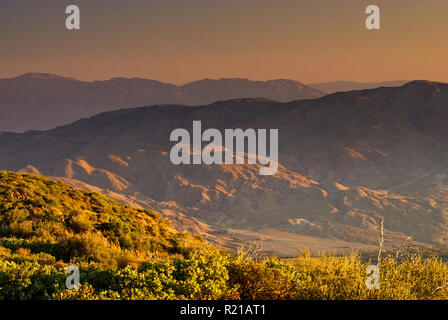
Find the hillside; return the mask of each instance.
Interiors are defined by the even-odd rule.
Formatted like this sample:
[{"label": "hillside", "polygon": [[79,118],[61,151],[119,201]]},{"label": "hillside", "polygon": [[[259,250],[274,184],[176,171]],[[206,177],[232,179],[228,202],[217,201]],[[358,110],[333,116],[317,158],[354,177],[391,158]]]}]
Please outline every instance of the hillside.
[{"label": "hillside", "polygon": [[16,250],[20,248],[45,261],[77,261],[94,262],[113,267],[124,266],[150,259],[185,253],[201,248],[205,250],[207,246],[199,237],[186,233],[181,233],[172,228],[167,220],[161,219],[155,212],[135,208],[119,203],[100,194],[72,188],[60,182],[55,182],[36,175],[23,175],[16,173],[0,171],[0,250],[3,254],[9,250]]},{"label": "hillside", "polygon": [[[397,247],[410,235],[421,245],[446,246],[448,225],[448,190],[446,165],[448,161],[448,84],[416,81],[400,87],[382,88],[334,94],[317,99],[281,103],[264,99],[237,99],[200,107],[154,106],[108,112],[53,130],[20,134],[5,133],[0,136],[0,169],[36,173],[77,184],[83,183],[118,200],[152,209],[171,219],[176,227],[203,233],[211,237],[225,237],[225,246],[233,246],[226,241],[257,241],[263,251],[291,257],[304,248],[344,251],[354,249],[375,250],[377,242],[378,220],[385,218],[386,247]],[[274,176],[260,176],[255,165],[172,165],[168,154],[173,143],[169,142],[170,132],[177,127],[191,130],[192,120],[202,120],[203,128],[279,128],[279,170]]]},{"label": "hillside", "polygon": [[284,102],[293,100],[320,97],[323,93],[298,82],[290,80],[253,81],[245,79],[206,79],[179,86],[148,79],[134,78],[115,78],[104,81],[87,82],[65,77],[50,74],[28,73],[14,78],[0,79],[0,111],[2,115],[0,122],[0,131],[23,132],[29,130],[43,130],[70,123],[81,118],[91,116],[102,112],[145,105],[168,104],[203,105],[222,100],[251,97],[255,98],[260,97],[267,98]]}]

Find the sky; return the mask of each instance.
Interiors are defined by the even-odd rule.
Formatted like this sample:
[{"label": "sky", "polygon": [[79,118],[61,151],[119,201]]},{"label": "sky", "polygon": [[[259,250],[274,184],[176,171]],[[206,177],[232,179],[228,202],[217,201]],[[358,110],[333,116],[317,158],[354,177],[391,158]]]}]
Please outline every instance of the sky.
[{"label": "sky", "polygon": [[[442,0],[190,0],[0,0],[0,78],[12,77],[28,72],[52,73],[88,81],[109,79],[113,77],[140,77],[178,84],[205,78],[239,77],[260,80],[284,78],[310,83],[343,80],[370,82],[376,81],[421,79],[448,82],[448,0]],[[81,13],[81,30],[71,31],[65,29],[65,8],[71,4],[79,5]],[[381,30],[367,30],[365,8],[371,4],[377,5],[381,11]]]}]

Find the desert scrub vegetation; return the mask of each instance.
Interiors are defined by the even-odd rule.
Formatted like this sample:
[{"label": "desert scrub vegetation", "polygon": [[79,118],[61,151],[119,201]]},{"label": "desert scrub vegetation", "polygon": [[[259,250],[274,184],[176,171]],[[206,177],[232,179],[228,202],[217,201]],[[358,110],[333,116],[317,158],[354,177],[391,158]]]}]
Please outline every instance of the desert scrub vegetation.
[{"label": "desert scrub vegetation", "polygon": [[285,262],[272,257],[258,261],[241,255],[235,256],[226,254],[192,253],[184,256],[168,257],[161,260],[145,262],[138,266],[130,265],[120,268],[112,268],[92,262],[76,264],[80,267],[80,288],[71,290],[65,288],[65,263],[42,263],[35,257],[30,256],[26,259],[19,259],[11,254],[0,259],[0,299],[74,299],[105,300],[128,299],[191,299],[204,300],[208,299],[277,300],[287,299],[328,300],[393,300],[448,299],[448,267],[436,257],[424,260],[417,256],[398,264],[392,256],[382,260],[379,266],[381,276],[380,289],[367,289],[365,282],[367,278],[365,271],[368,264],[363,264],[356,255],[344,256],[302,256],[293,262]]},{"label": "desert scrub vegetation", "polygon": [[100,194],[71,188],[60,182],[51,181],[43,177],[35,175],[26,175],[10,172],[0,171],[0,246],[14,250],[20,248],[29,249],[31,253],[46,253],[61,261],[76,261],[97,262],[111,267],[124,266],[134,263],[139,263],[153,257],[161,257],[192,251],[200,248],[204,250],[211,249],[200,237],[173,229],[167,220],[161,218],[153,211],[135,208],[119,203]]},{"label": "desert scrub vegetation", "polygon": [[[152,211],[134,208],[116,202],[100,194],[70,188],[63,183],[51,181],[39,176],[0,171],[0,299],[199,299],[264,299],[408,299],[448,299],[448,267],[440,258],[434,257],[424,259],[417,253],[398,260],[392,253],[379,260],[380,280],[380,289],[367,289],[366,282],[368,275],[365,270],[371,263],[356,254],[338,256],[327,254],[313,255],[306,251],[294,260],[284,261],[273,257],[263,258],[246,251],[235,254],[228,254],[204,242],[202,238],[187,232],[178,232]],[[76,265],[80,271],[80,289],[66,290],[65,283],[67,278],[66,269],[68,265]]]}]

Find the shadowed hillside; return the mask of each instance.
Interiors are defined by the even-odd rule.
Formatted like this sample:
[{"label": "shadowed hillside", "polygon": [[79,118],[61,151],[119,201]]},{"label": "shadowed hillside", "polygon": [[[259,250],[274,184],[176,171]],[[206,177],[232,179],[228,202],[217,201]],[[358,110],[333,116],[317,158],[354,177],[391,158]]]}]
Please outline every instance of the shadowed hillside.
[{"label": "shadowed hillside", "polygon": [[[4,133],[0,138],[0,165],[2,169],[39,173],[77,184],[84,183],[116,199],[156,210],[173,220],[177,227],[247,241],[256,240],[264,251],[290,256],[302,248],[345,250],[356,248],[371,250],[377,243],[378,220],[385,218],[386,247],[399,246],[405,237],[412,236],[419,244],[444,245],[447,240],[448,186],[447,182],[448,144],[448,85],[416,80],[401,87],[375,89],[333,94],[319,99],[281,103],[264,99],[241,99],[220,102],[200,107],[170,106],[155,106],[115,111],[80,120],[70,125],[43,132],[29,132],[22,134]],[[169,156],[171,131],[177,127],[191,130],[192,120],[202,120],[203,130],[207,128],[279,128],[279,171],[274,176],[260,176],[255,165],[172,165]]]}]

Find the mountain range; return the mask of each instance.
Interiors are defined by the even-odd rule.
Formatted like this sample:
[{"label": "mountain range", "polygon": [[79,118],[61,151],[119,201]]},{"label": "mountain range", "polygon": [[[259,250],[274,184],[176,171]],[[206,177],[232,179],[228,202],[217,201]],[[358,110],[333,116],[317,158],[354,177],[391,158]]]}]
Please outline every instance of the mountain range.
[{"label": "mountain range", "polygon": [[[410,235],[420,246],[445,246],[448,239],[448,84],[414,80],[402,86],[337,93],[318,98],[283,103],[268,99],[254,98],[234,99],[201,106],[162,105],[125,109],[103,113],[50,130],[19,133],[3,132],[0,136],[0,169],[40,174],[64,181],[76,187],[102,192],[117,200],[155,210],[172,220],[176,227],[207,234],[209,240],[231,248],[243,241],[256,241],[264,252],[292,257],[302,248],[341,250],[359,249],[372,250],[376,249],[379,220],[384,219],[386,246],[397,247]],[[173,165],[169,158],[169,152],[174,143],[169,141],[171,131],[177,128],[191,129],[193,120],[202,120],[203,129],[216,128],[221,131],[227,128],[274,128],[279,130],[279,170],[274,176],[259,176],[257,165]]]},{"label": "mountain range", "polygon": [[0,108],[2,115],[0,119],[0,130],[16,132],[23,132],[29,130],[44,130],[67,124],[84,117],[88,117],[103,112],[146,105],[167,104],[200,105],[210,104],[217,101],[240,98],[255,98],[260,97],[267,98],[282,102],[320,97],[325,93],[295,81],[282,79],[263,81],[253,81],[246,79],[206,79],[189,83],[179,86],[148,79],[134,78],[115,78],[105,81],[99,81],[87,82],[51,74],[37,73],[28,73],[14,78],[0,79]]}]

